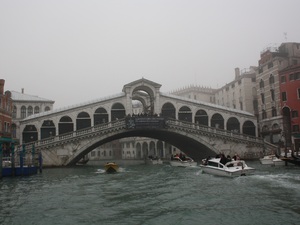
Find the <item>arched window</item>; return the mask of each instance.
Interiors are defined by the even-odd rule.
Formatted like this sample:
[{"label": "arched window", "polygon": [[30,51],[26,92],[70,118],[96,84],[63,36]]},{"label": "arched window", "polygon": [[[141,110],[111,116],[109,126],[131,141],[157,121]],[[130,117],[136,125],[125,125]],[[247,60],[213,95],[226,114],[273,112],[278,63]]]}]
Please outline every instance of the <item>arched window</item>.
[{"label": "arched window", "polygon": [[45,109],[45,111],[50,111],[50,107],[48,106],[46,106]]},{"label": "arched window", "polygon": [[33,108],[34,107],[30,106],[28,108],[28,116],[31,116],[33,113]]},{"label": "arched window", "polygon": [[26,118],[26,108],[27,107],[23,106],[21,108],[21,116],[22,120],[24,118]]},{"label": "arched window", "polygon": [[259,84],[260,88],[264,88],[264,81],[261,79]]},{"label": "arched window", "polygon": [[13,107],[12,118],[15,119],[17,118],[17,107],[14,105]]},{"label": "arched window", "polygon": [[34,110],[34,114],[38,114],[40,111],[38,106],[35,106]]},{"label": "arched window", "polygon": [[167,117],[171,118],[176,119],[176,110],[172,103],[165,103],[162,108],[161,114],[163,117]]},{"label": "arched window", "polygon": [[274,84],[275,82],[275,81],[274,77],[271,73],[269,79],[269,84]]}]

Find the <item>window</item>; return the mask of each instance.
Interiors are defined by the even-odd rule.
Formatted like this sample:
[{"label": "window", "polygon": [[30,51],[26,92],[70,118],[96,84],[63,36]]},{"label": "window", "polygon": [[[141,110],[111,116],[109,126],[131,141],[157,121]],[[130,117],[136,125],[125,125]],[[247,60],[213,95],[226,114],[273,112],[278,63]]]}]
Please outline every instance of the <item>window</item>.
[{"label": "window", "polygon": [[40,113],[39,112],[39,107],[37,105],[34,109],[34,114]]},{"label": "window", "polygon": [[15,106],[13,106],[12,118],[14,118],[15,119],[17,115],[17,107]]},{"label": "window", "polygon": [[296,110],[292,110],[292,113],[291,111],[292,118],[298,117],[298,111]]},{"label": "window", "polygon": [[290,81],[294,80],[294,74],[292,73],[293,74],[289,74],[289,79]]},{"label": "window", "polygon": [[27,107],[23,106],[21,108],[21,117],[22,119],[26,117],[26,108]]},{"label": "window", "polygon": [[267,118],[267,114],[265,110],[262,110],[262,119],[266,119]]},{"label": "window", "polygon": [[300,87],[298,90],[298,99],[300,99]]},{"label": "window", "polygon": [[261,95],[261,100],[264,105],[265,103],[265,97],[263,93]]},{"label": "window", "polygon": [[299,80],[300,78],[300,72],[298,72],[294,74],[294,78],[295,80]]},{"label": "window", "polygon": [[285,83],[286,81],[285,75],[282,75],[281,78],[281,83]]},{"label": "window", "polygon": [[252,83],[253,82],[256,82],[256,78],[251,78]]},{"label": "window", "polygon": [[264,81],[262,80],[260,80],[260,85],[259,83],[260,87],[260,88],[264,88]]},{"label": "window", "polygon": [[299,125],[293,125],[293,126],[292,130],[293,128],[293,132],[299,132]]},{"label": "window", "polygon": [[240,102],[240,109],[243,110],[243,104],[244,103]]},{"label": "window", "polygon": [[271,93],[271,97],[272,101],[275,101],[275,92],[272,88]]},{"label": "window", "polygon": [[273,62],[269,62],[271,63],[268,63],[268,69],[272,68],[273,66]]},{"label": "window", "polygon": [[274,77],[271,73],[269,79],[269,84],[274,84],[275,82],[275,81]]},{"label": "window", "polygon": [[[281,95],[282,93],[282,101],[287,101],[287,97],[286,92],[282,92]],[[298,89],[298,97],[299,95],[299,91],[300,89]]]},{"label": "window", "polygon": [[272,107],[272,117],[276,117],[277,116],[277,112],[275,107]]},{"label": "window", "polygon": [[29,106],[28,109],[28,116],[31,116],[33,114],[33,110],[32,106]]}]

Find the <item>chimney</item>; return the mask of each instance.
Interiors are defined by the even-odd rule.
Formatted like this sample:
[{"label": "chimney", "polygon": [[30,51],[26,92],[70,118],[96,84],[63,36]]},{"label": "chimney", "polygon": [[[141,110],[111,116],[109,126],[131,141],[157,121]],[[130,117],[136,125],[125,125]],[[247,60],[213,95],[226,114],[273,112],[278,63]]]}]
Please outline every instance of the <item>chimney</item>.
[{"label": "chimney", "polygon": [[22,88],[21,91],[22,94],[24,94],[24,88]]},{"label": "chimney", "polygon": [[240,69],[239,68],[235,68],[235,79],[238,79],[240,75]]},{"label": "chimney", "polygon": [[5,80],[4,79],[0,79],[0,94],[3,95],[4,93],[4,88]]}]

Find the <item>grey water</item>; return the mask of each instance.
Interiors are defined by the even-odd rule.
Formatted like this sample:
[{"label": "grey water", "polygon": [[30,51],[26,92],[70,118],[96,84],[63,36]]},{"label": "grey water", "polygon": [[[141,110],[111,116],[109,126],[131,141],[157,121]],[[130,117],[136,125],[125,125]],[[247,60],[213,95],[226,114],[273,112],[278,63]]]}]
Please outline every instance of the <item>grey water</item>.
[{"label": "grey water", "polygon": [[44,169],[43,173],[27,177],[0,178],[0,224],[11,225],[48,225],[64,225],[117,224],[140,225],[163,224],[177,225],[212,224],[273,224],[300,224],[300,167],[292,166],[280,166],[276,167],[261,165],[256,160],[247,164],[256,168],[255,175],[232,178],[218,177],[202,173],[201,168],[175,168],[167,164],[161,165],[134,165],[122,167],[120,172],[116,174],[106,174],[100,166],[81,166],[70,168],[60,168]]}]

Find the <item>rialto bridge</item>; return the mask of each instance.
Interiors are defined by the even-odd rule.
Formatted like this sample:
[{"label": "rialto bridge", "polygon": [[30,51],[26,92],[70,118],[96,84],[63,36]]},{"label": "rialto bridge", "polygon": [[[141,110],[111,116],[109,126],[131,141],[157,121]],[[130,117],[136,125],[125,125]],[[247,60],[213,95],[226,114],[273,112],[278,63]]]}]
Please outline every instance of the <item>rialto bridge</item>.
[{"label": "rialto bridge", "polygon": [[[206,156],[222,152],[230,154],[237,153],[245,157],[255,155],[269,147],[257,137],[257,125],[256,118],[250,113],[181,97],[160,92],[161,85],[143,78],[123,86],[120,94],[57,110],[48,111],[30,116],[21,121],[20,126],[22,136],[20,142],[28,146],[28,150],[33,143],[38,151],[42,151],[44,165],[51,166],[71,165],[75,163],[86,154],[101,145],[117,139],[129,137],[147,137],[162,140],[176,147],[198,161]],[[143,104],[143,115],[133,115],[133,103],[136,99]]]}]

